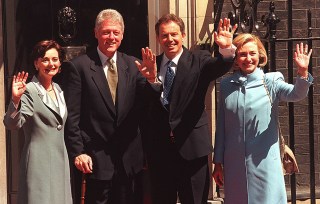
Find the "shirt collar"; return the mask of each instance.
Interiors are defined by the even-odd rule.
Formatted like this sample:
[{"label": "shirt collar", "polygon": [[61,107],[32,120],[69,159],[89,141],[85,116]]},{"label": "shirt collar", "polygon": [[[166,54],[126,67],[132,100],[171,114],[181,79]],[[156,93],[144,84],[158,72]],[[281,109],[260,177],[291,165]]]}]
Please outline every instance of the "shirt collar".
[{"label": "shirt collar", "polygon": [[[100,47],[97,47],[97,51],[102,65],[104,65],[104,63],[105,63],[107,59],[109,59],[106,55],[102,53],[102,51],[98,48]],[[114,61],[115,62],[117,62],[117,52],[115,52],[112,58]]]},{"label": "shirt collar", "polygon": [[[175,65],[178,65],[178,62],[183,52],[183,49],[181,49],[181,50],[171,61],[174,62]],[[170,61],[167,56],[164,54],[163,60],[162,63],[164,65],[169,61]]]}]

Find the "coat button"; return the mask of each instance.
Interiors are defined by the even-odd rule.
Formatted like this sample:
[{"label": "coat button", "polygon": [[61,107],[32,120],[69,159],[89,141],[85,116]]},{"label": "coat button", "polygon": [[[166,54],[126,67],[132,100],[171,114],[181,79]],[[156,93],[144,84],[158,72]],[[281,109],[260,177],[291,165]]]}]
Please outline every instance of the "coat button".
[{"label": "coat button", "polygon": [[58,125],[57,128],[57,130],[61,130],[62,129],[62,125]]}]

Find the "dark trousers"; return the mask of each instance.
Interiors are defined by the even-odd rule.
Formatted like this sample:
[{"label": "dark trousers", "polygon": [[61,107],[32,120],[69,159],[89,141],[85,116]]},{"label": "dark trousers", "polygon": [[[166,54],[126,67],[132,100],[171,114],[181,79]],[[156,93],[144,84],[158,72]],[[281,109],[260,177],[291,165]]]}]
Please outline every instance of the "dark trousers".
[{"label": "dark trousers", "polygon": [[207,204],[207,202],[209,191],[210,177],[208,163],[208,156],[206,156],[189,161],[182,158],[176,149],[173,146],[168,148],[163,148],[162,154],[153,155],[148,161],[150,174],[152,201],[153,204],[176,204],[178,196],[181,204]]},{"label": "dark trousers", "polygon": [[[142,204],[142,199],[141,184],[140,182],[141,178],[140,174],[139,174],[132,178],[129,178],[126,174],[123,168],[118,168],[115,173],[112,180],[102,180],[92,179],[89,177],[86,178],[86,183],[85,204]],[[81,172],[77,171],[74,175],[74,181],[75,185],[74,190],[74,204],[79,204],[81,195]]]}]

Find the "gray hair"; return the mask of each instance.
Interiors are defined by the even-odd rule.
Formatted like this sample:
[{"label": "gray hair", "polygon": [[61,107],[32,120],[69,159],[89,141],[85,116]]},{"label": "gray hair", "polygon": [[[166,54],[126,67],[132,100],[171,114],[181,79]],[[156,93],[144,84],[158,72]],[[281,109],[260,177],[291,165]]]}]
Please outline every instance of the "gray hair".
[{"label": "gray hair", "polygon": [[124,32],[124,23],[122,15],[117,11],[113,9],[106,9],[104,10],[103,10],[97,15],[95,23],[95,28],[98,28],[102,22],[104,22],[106,20],[112,21],[114,23],[119,23],[122,28],[122,32]]}]

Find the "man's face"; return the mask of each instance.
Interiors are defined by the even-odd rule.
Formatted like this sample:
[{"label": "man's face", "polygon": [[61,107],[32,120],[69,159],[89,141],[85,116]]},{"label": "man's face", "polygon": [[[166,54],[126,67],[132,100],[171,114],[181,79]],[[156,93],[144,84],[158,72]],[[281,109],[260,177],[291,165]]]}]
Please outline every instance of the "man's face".
[{"label": "man's face", "polygon": [[172,22],[165,23],[160,25],[159,28],[159,32],[157,38],[158,41],[165,54],[170,60],[174,58],[182,49],[182,45],[184,37],[185,37],[185,33],[181,33],[180,28],[177,23],[170,21]]},{"label": "man's face", "polygon": [[95,28],[95,37],[97,38],[98,42],[98,46],[101,51],[108,57],[112,57],[119,47],[123,38],[123,34],[121,25],[119,23],[115,23],[111,21],[107,20],[103,21],[98,28]]}]

